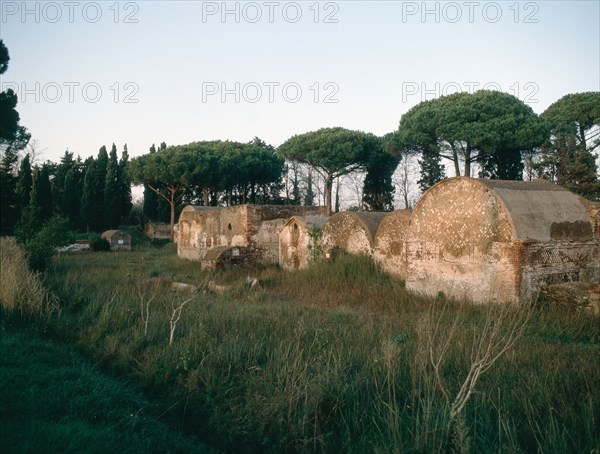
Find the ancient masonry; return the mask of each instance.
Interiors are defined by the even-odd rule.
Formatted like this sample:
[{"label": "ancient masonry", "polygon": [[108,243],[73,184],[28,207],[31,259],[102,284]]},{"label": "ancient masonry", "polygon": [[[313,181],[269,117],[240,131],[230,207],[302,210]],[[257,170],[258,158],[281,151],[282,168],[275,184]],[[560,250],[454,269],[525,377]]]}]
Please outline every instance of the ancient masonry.
[{"label": "ancient masonry", "polygon": [[357,212],[350,211],[337,213],[330,218],[323,227],[322,236],[322,247],[326,257],[331,257],[341,252],[353,254],[364,254],[369,256],[373,256],[373,249],[376,232],[381,222],[387,214],[382,212]]},{"label": "ancient masonry", "polygon": [[320,214],[323,209],[318,207],[255,205],[246,204],[223,208],[187,206],[183,210],[179,219],[178,255],[183,258],[202,262],[205,267],[217,267],[230,261],[242,263],[249,261],[263,263],[279,263],[279,230],[290,217],[296,215],[311,215]]},{"label": "ancient masonry", "polygon": [[147,223],[144,228],[144,234],[148,237],[152,239],[159,240],[170,240],[171,234],[170,224],[166,223]]},{"label": "ancient masonry", "polygon": [[321,246],[320,243],[321,232],[323,227],[329,218],[325,216],[293,216],[282,227],[279,232],[279,263],[283,269],[291,270],[307,268],[311,259],[311,255],[315,256],[319,254]]},{"label": "ancient masonry", "polygon": [[598,237],[593,234],[593,220],[580,198],[568,191],[547,181],[539,180],[531,182],[484,180],[460,177],[444,180],[431,188],[423,195],[413,210],[402,253],[406,258],[406,285],[409,290],[434,295],[440,292],[459,297],[467,297],[474,301],[524,301],[534,296],[544,285],[580,281],[589,282],[599,278]]},{"label": "ancient masonry", "polygon": [[202,262],[202,267],[217,267],[228,264],[256,262],[278,263],[285,269],[300,269],[308,266],[312,255],[319,253],[330,258],[341,252],[371,256],[388,273],[405,280],[408,290],[434,296],[441,292],[447,295],[481,302],[500,301],[526,301],[551,286],[575,283],[588,284],[600,279],[600,203],[590,202],[550,182],[539,180],[533,182],[486,180],[459,177],[444,180],[430,188],[420,199],[413,211],[399,210],[391,213],[341,212],[328,218],[323,216],[323,208],[243,205],[225,208],[186,207],[180,216],[178,251],[180,257]]},{"label": "ancient masonry", "polygon": [[406,279],[406,273],[408,266],[405,250],[407,239],[407,233],[411,217],[411,210],[403,209],[394,211],[386,215],[381,222],[375,236],[373,259],[380,265],[383,270],[392,275],[402,279]]}]

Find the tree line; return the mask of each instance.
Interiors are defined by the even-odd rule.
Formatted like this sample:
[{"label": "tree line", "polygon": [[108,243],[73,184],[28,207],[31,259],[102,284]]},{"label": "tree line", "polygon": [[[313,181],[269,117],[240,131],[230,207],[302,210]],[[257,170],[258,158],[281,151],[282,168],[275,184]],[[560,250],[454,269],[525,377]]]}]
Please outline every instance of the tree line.
[{"label": "tree line", "polygon": [[13,147],[5,150],[0,166],[0,174],[3,182],[2,205],[2,234],[10,234],[16,232],[20,235],[28,237],[35,233],[44,223],[54,216],[59,216],[68,220],[69,227],[73,230],[97,232],[117,227],[128,219],[132,207],[131,184],[127,175],[128,155],[126,144],[119,160],[116,147],[114,143],[109,154],[105,146],[101,147],[96,158],[90,157],[83,161],[67,150],[61,158],[59,163],[46,162],[42,164],[31,164],[30,154],[25,154],[19,162],[19,154]]},{"label": "tree line", "polygon": [[[174,223],[179,209],[186,204],[214,206],[244,203],[324,205],[328,213],[339,210],[340,181],[350,175],[358,175],[353,184],[359,197],[357,209],[387,211],[394,209],[394,173],[400,162],[417,161],[419,170],[418,186],[422,192],[447,176],[447,167],[456,175],[515,180],[546,178],[592,200],[600,200],[600,183],[596,158],[600,140],[600,91],[564,95],[539,116],[529,106],[510,94],[484,90],[473,93],[458,93],[421,102],[402,115],[397,129],[382,137],[369,133],[337,127],[322,129],[292,136],[277,148],[256,137],[248,143],[229,141],[201,141],[178,146],[152,145],[147,153],[130,161],[126,144],[119,159],[114,143],[109,154],[103,145],[96,156],[83,161],[67,150],[59,163],[32,164],[30,156],[22,153],[30,139],[27,129],[19,124],[16,93],[9,90],[0,94],[0,132],[1,234],[33,231],[54,215],[65,217],[73,230],[98,231],[116,227],[127,220],[132,208],[131,184],[144,185],[144,199],[139,219]],[[0,39],[0,75],[8,69],[8,51]],[[408,171],[404,166],[400,190],[407,206]]]},{"label": "tree line", "polygon": [[[406,156],[414,155],[419,156],[420,172],[419,187],[424,191],[447,176],[444,161],[450,162],[456,176],[464,175],[485,178],[516,180],[540,178],[548,179],[592,200],[600,200],[600,184],[595,152],[600,145],[600,92],[589,92],[566,95],[552,104],[539,116],[528,106],[512,95],[500,92],[483,90],[472,94],[458,93],[419,103],[402,116],[398,130],[386,137],[391,152]],[[477,176],[473,174],[474,166],[478,168]]]}]

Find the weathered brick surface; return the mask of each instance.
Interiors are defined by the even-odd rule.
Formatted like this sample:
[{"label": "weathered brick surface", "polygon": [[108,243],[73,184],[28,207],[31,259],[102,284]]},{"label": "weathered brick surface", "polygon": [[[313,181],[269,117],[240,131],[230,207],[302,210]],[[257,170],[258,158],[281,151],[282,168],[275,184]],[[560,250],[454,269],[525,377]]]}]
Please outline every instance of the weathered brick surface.
[{"label": "weathered brick surface", "polygon": [[353,254],[364,254],[369,256],[373,256],[373,250],[375,235],[379,225],[387,213],[379,212],[357,212],[350,211],[337,213],[330,218],[323,227],[322,234],[322,244],[325,254],[331,254],[337,251]]},{"label": "weathered brick surface", "polygon": [[442,181],[425,193],[412,213],[405,251],[407,258],[407,289],[428,294],[436,294],[441,291],[457,297],[467,296],[475,301],[523,301],[535,295],[546,284],[594,279],[598,277],[598,242],[593,238],[588,213],[577,197],[568,191],[545,181],[525,182],[509,182],[473,179],[461,177]]},{"label": "weathered brick surface", "polygon": [[311,250],[319,245],[314,244],[314,240],[320,241],[314,234],[320,235],[321,230],[328,219],[326,216],[293,216],[283,225],[279,232],[279,263],[281,267],[288,270],[301,269],[308,267]]},{"label": "weathered brick surface", "polygon": [[411,210],[397,210],[386,215],[383,219],[379,227],[375,236],[374,249],[374,260],[381,266],[383,270],[390,274],[405,280],[407,273],[407,233],[410,222],[411,214]]},{"label": "weathered brick surface", "polygon": [[181,213],[179,223],[178,255],[183,258],[191,260],[202,261],[208,250],[223,246],[227,247],[238,246],[246,247],[252,250],[251,257],[258,262],[271,263],[278,263],[278,231],[285,221],[294,215],[317,214],[322,211],[322,207],[251,205],[247,204],[221,208],[187,206]]}]

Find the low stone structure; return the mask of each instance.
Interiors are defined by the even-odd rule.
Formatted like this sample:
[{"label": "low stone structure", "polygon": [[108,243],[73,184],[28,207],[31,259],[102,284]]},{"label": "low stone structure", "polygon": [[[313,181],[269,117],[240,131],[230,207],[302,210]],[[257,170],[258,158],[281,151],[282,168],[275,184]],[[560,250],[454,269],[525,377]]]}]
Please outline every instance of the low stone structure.
[{"label": "low stone structure", "polygon": [[392,275],[400,278],[405,279],[407,275],[406,237],[410,222],[411,214],[411,210],[407,209],[400,209],[392,212],[386,215],[381,222],[375,236],[373,257],[376,263],[380,265],[383,270]]},{"label": "low stone structure", "polygon": [[120,230],[106,230],[101,236],[102,238],[107,240],[110,246],[111,251],[131,251],[131,236],[127,232]]},{"label": "low stone structure", "polygon": [[278,231],[291,216],[300,215],[318,214],[323,211],[323,207],[282,206],[246,204],[221,208],[187,206],[182,212],[179,219],[178,255],[183,258],[191,260],[202,261],[207,252],[212,248],[220,246],[230,247],[235,246],[241,246],[249,248],[249,255],[256,261],[266,263],[277,263],[279,248]]},{"label": "low stone structure", "polygon": [[167,240],[171,240],[171,229],[169,223],[147,223],[144,228],[144,234],[148,237],[152,239]]},{"label": "low stone structure", "polygon": [[311,254],[321,247],[320,242],[321,230],[329,218],[326,216],[293,216],[282,226],[279,232],[279,263],[282,268],[288,270],[303,269],[307,267],[309,263]]},{"label": "low stone structure", "polygon": [[235,266],[241,266],[245,265],[253,260],[252,255],[252,250],[243,246],[218,246],[211,248],[206,252],[201,261],[201,267],[204,269],[223,269]]},{"label": "low stone structure", "polygon": [[589,211],[578,196],[552,183],[542,180],[530,182],[516,181],[486,180],[459,177],[444,180],[430,188],[421,198],[412,212],[405,248],[407,259],[407,273],[406,286],[410,290],[431,295],[441,292],[456,297],[467,297],[475,302],[496,301],[520,302],[535,297],[544,286],[566,282],[591,282],[599,277],[598,237],[594,237]]},{"label": "low stone structure", "polygon": [[360,212],[348,211],[334,214],[329,219],[324,226],[322,232],[322,246],[326,257],[331,257],[341,252],[352,254],[364,254],[372,257],[375,235],[380,223],[387,214],[384,212]]}]

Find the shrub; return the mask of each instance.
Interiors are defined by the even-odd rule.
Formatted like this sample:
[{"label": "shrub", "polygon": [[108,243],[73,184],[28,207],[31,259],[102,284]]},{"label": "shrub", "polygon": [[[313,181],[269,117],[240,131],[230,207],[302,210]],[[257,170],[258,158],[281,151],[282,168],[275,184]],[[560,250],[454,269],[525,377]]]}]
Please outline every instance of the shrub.
[{"label": "shrub", "polygon": [[94,234],[89,238],[91,250],[95,252],[104,251],[110,251],[110,244],[107,240],[103,238],[98,234]]},{"label": "shrub", "polygon": [[23,244],[28,257],[29,266],[35,271],[44,271],[47,267],[51,258],[55,253],[56,247],[67,245],[71,242],[72,236],[69,231],[69,220],[59,217],[53,217],[45,223],[41,230],[30,239]]}]

